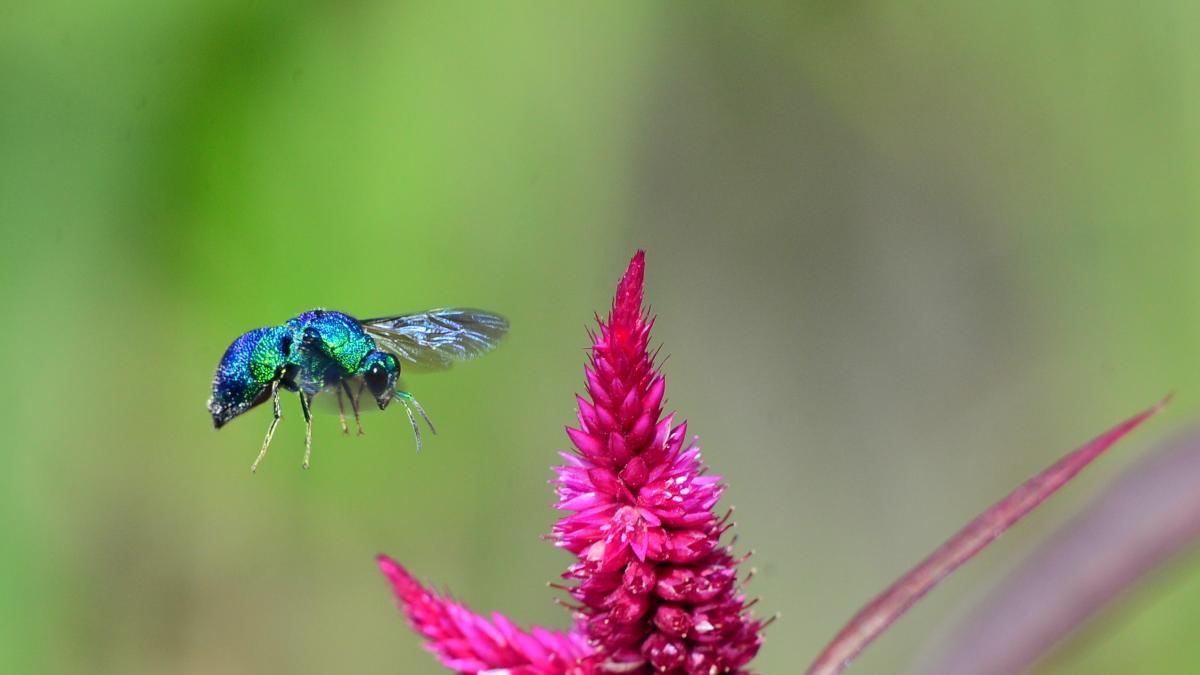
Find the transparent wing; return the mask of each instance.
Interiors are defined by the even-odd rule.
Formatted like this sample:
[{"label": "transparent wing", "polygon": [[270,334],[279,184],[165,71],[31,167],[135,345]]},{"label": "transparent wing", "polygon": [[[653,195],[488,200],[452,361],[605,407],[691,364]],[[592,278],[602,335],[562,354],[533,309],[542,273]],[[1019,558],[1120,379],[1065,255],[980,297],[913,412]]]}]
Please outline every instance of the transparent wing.
[{"label": "transparent wing", "polygon": [[365,331],[374,338],[380,348],[393,354],[402,361],[402,372],[425,372],[447,369],[456,361],[471,359],[490,351],[507,332],[509,325],[505,317],[481,310],[458,308],[430,310],[422,313],[370,319],[359,321]]}]

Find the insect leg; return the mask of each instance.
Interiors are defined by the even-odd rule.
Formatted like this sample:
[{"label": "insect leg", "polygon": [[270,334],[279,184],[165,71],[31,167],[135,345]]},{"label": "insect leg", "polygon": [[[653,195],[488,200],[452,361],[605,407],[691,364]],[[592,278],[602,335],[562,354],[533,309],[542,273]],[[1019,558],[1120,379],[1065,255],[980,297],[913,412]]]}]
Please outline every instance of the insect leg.
[{"label": "insect leg", "polygon": [[252,473],[256,472],[258,465],[264,458],[270,444],[277,425],[281,418],[281,410],[278,391],[279,385],[278,381],[272,382],[272,391],[273,409],[274,417],[269,427],[259,454],[252,464],[251,469]]},{"label": "insect leg", "polygon": [[360,382],[360,387],[358,395],[353,394],[344,379],[341,383],[341,388],[350,399],[353,412],[357,428],[357,435],[365,435],[361,425],[359,406],[359,402],[363,386]]},{"label": "insect leg", "polygon": [[303,413],[306,423],[305,452],[302,467],[307,470],[310,464],[312,419],[309,404],[310,396],[302,391],[299,394]]},{"label": "insect leg", "polygon": [[339,420],[342,431],[344,435],[349,433],[349,431],[344,411],[343,394],[341,387],[336,392],[339,411]]},{"label": "insect leg", "polygon": [[397,391],[394,393],[404,401],[411,403],[416,409],[422,418],[429,427],[432,433],[436,436],[437,432],[431,420],[424,409],[411,393],[406,391]]}]

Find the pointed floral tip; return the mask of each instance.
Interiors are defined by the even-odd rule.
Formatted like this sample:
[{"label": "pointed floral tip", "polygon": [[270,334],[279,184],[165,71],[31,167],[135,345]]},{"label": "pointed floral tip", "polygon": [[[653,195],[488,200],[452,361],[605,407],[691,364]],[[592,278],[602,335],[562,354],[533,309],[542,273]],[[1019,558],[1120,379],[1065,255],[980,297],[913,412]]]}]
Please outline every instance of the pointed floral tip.
[{"label": "pointed floral tip", "polygon": [[494,612],[490,621],[469,611],[465,606],[439,596],[416,581],[402,565],[381,554],[377,559],[380,569],[391,583],[399,604],[415,631],[427,639],[429,650],[436,654],[443,665],[452,670],[472,674],[490,671],[505,671],[515,675],[564,675],[576,663],[590,655],[592,651],[579,633],[564,634],[535,627],[529,632],[522,631],[504,616]]},{"label": "pointed floral tip", "polygon": [[707,475],[697,447],[687,444],[686,424],[673,425],[673,415],[662,415],[666,383],[647,349],[652,321],[643,310],[644,252],[638,251],[618,284],[608,322],[599,321],[584,382],[590,399],[576,398],[580,426],[566,431],[575,452],[557,471],[558,509],[567,512],[553,528],[555,543],[579,557],[563,576],[577,583],[568,591],[579,605],[582,629],[598,651],[583,664],[586,672],[666,673],[676,675],[739,673],[754,658],[761,644],[761,623],[750,616],[749,605],[737,582],[739,562],[719,540],[728,527],[712,511],[723,491],[720,477]]},{"label": "pointed floral tip", "polygon": [[956,569],[970,559],[1057,491],[1119,440],[1165,407],[1171,399],[1170,394],[1158,403],[1106,431],[1083,446],[1069,453],[986,510],[857,613],[817,658],[807,671],[808,675],[836,675],[844,670],[854,658],[922,597]]},{"label": "pointed floral tip", "polygon": [[610,323],[627,326],[631,326],[640,319],[644,284],[645,250],[638,250],[630,261],[626,271],[620,280],[614,300]]}]

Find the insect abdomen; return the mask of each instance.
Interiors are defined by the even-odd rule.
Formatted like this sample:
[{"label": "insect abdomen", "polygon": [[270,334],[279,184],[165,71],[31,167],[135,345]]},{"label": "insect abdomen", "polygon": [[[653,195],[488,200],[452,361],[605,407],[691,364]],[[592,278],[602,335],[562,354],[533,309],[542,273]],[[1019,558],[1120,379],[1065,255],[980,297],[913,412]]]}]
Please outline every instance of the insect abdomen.
[{"label": "insect abdomen", "polygon": [[218,367],[213,384],[213,395],[209,402],[209,408],[218,427],[260,402],[267,387],[286,366],[292,338],[290,332],[284,327],[270,327],[252,330],[237,338],[226,351]]}]

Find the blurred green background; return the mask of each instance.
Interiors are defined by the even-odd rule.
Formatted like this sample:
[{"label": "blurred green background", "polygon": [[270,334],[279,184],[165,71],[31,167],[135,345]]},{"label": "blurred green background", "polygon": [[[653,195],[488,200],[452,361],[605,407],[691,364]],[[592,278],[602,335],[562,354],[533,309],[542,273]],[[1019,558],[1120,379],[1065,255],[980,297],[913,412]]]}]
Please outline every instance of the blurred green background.
[{"label": "blurred green background", "polygon": [[[982,508],[1065,451],[1171,390],[1180,392],[1173,408],[938,590],[861,658],[852,673],[897,673],[1007,569],[1160,437],[1194,415],[1200,383],[1200,240],[1196,223],[1200,174],[1200,9],[1194,3],[773,3],[765,4],[264,2],[11,2],[0,8],[0,289],[6,398],[0,494],[0,673],[442,673],[406,628],[371,557],[385,551],[479,610],[500,610],[524,624],[567,625],[546,585],[570,560],[541,538],[555,519],[548,480],[582,383],[585,330],[636,247],[648,249],[648,291],[667,361],[669,404],[687,418],[738,509],[740,548],[754,548],[760,613],[782,612],[754,666],[763,673],[797,672],[862,603]],[[341,437],[334,417],[317,418],[312,471],[300,471],[304,429],[293,400],[259,475],[247,472],[271,415],[262,408],[216,433],[204,408],[215,363],[235,335],[319,305],[367,316],[464,303],[507,313],[514,330],[498,353],[445,374],[409,380],[442,432],[417,456],[402,414],[369,415],[364,438]],[[1042,665],[1053,673],[1184,672],[1200,668],[1200,561],[1187,557],[1103,613]]]}]

